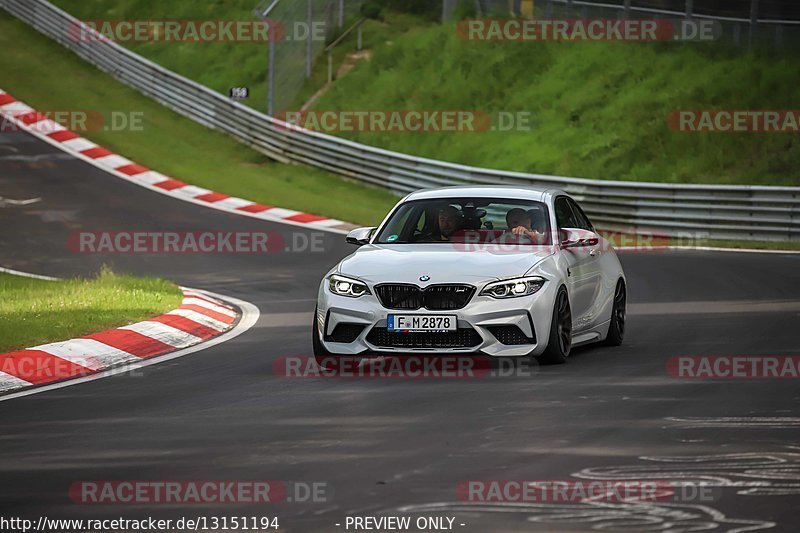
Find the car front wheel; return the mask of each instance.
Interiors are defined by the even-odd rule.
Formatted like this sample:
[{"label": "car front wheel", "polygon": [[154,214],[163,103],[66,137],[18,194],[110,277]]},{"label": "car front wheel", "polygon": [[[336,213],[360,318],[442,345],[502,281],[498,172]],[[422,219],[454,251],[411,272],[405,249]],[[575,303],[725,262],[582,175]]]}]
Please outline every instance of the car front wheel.
[{"label": "car front wheel", "polygon": [[624,281],[620,279],[616,287],[612,308],[611,320],[609,326],[609,331],[604,344],[610,346],[618,346],[622,344],[624,338],[626,321],[626,289]]}]

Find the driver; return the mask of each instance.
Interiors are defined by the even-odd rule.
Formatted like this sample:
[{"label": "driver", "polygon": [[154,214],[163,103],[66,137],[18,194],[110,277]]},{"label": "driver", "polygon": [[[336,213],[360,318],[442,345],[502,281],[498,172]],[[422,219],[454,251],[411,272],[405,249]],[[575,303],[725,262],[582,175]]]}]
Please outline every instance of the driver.
[{"label": "driver", "polygon": [[514,208],[509,210],[506,216],[507,225],[510,232],[515,235],[525,235],[534,240],[543,234],[532,228],[532,218],[530,213],[520,208]]},{"label": "driver", "polygon": [[454,233],[463,228],[464,222],[460,212],[455,206],[446,206],[438,211],[438,222],[440,233],[440,240],[444,241],[448,241]]}]

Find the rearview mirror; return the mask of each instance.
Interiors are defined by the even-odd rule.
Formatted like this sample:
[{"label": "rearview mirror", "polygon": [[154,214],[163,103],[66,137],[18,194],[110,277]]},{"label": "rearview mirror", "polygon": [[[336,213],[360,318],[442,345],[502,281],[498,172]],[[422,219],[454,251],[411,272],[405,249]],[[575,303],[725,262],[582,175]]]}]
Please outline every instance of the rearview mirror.
[{"label": "rearview mirror", "polygon": [[594,246],[599,243],[599,236],[595,233],[591,231],[575,228],[565,228],[560,230],[560,239],[562,248],[573,248]]},{"label": "rearview mirror", "polygon": [[357,228],[349,232],[346,238],[346,242],[357,246],[361,246],[369,243],[373,233],[377,228],[375,227],[360,227],[362,228]]}]

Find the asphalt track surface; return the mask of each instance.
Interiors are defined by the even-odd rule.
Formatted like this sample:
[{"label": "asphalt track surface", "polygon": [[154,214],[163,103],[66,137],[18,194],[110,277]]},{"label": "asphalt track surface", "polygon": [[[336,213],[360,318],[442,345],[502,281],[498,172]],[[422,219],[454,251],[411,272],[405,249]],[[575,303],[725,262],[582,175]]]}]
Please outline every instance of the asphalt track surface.
[{"label": "asphalt track surface", "polygon": [[[322,233],[323,251],[262,254],[160,255],[72,253],[65,244],[71,231],[196,230],[276,231],[287,237],[318,232],[228,214],[160,195],[107,174],[23,133],[8,133],[0,137],[0,196],[13,199],[42,198],[37,204],[0,207],[0,266],[54,276],[88,275],[107,262],[120,271],[157,276],[253,302],[263,313],[257,325],[232,341],[135,372],[0,402],[0,515],[57,518],[126,518],[200,516],[278,516],[284,531],[340,531],[346,515],[454,516],[457,531],[750,531],[797,531],[800,523],[800,394],[797,380],[684,380],[668,376],[665,362],[674,355],[800,355],[800,255],[673,251],[620,253],[629,281],[630,314],[626,341],[622,347],[577,349],[565,366],[530,368],[526,374],[455,380],[306,378],[290,379],[276,375],[272,365],[280,357],[310,355],[310,320],[319,278],[352,249],[339,234]],[[590,477],[607,479],[621,468],[637,480],[655,469],[657,479],[711,479],[718,488],[712,501],[652,505],[574,504],[471,505],[458,499],[455,486],[463,480],[566,480]],[[78,480],[283,480],[327,483],[329,502],[226,506],[77,505],[68,498],[68,487]]]}]

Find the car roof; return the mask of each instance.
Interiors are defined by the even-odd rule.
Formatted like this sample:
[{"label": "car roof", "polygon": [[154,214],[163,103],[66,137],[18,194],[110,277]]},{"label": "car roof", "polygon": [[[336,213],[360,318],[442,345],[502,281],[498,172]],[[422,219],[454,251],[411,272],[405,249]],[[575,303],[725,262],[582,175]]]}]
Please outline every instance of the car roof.
[{"label": "car roof", "polygon": [[506,198],[525,199],[538,201],[542,201],[547,196],[554,196],[558,194],[567,194],[557,189],[547,188],[539,188],[520,186],[451,186],[449,187],[433,188],[416,191],[406,196],[405,201],[425,199],[450,198],[455,197],[475,197]]}]

